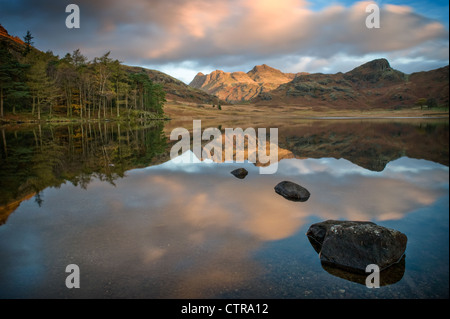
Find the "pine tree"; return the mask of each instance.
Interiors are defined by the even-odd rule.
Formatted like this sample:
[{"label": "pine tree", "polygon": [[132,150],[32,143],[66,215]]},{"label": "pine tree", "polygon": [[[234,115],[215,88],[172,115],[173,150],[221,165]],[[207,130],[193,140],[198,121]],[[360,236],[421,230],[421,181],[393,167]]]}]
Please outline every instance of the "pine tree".
[{"label": "pine tree", "polygon": [[31,95],[32,99],[32,111],[33,115],[37,110],[37,119],[40,120],[41,116],[42,107],[45,105],[50,105],[54,96],[54,93],[52,89],[54,87],[54,83],[50,80],[47,74],[47,69],[48,63],[43,57],[38,54],[30,54],[26,57],[30,64],[30,67],[27,73],[27,83],[30,90]]},{"label": "pine tree", "polygon": [[18,62],[8,50],[5,44],[1,43],[0,46],[0,117],[4,117],[6,100],[12,105],[12,110],[14,115],[15,113],[16,104],[23,102],[24,98],[28,97],[28,91],[24,81],[24,71],[26,66]]},{"label": "pine tree", "polygon": [[32,36],[30,31],[28,30],[26,34],[23,38],[26,45],[25,51],[24,52],[24,56],[26,56],[31,50],[31,46],[35,43],[31,41],[34,37]]}]

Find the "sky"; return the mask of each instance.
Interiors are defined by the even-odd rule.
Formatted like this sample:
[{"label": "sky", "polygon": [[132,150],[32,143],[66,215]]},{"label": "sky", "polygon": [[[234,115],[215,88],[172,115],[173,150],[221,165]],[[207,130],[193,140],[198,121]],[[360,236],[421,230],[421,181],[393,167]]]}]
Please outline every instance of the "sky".
[{"label": "sky", "polygon": [[[377,58],[387,58],[392,67],[406,73],[435,69],[449,64],[449,1],[414,1],[392,0],[367,1],[247,0],[4,0],[0,0],[0,23],[12,34],[22,38],[29,29],[33,35],[34,46],[43,51],[50,51],[61,56],[78,49],[90,59],[110,51],[112,57],[128,65],[140,66],[164,72],[188,84],[199,71],[206,74],[218,69],[228,72],[251,70],[255,65],[266,64],[285,72],[335,73],[348,71],[364,63]],[[66,13],[66,6],[72,3],[78,5],[80,12],[80,28],[67,28],[65,22],[70,13]],[[366,28],[366,19],[373,11],[365,12],[370,3],[379,6],[380,28]]]}]

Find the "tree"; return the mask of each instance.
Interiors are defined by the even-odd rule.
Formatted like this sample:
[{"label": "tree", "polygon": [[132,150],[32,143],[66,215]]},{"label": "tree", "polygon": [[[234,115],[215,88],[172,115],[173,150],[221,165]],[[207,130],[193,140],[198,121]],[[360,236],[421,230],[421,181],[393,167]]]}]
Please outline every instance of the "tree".
[{"label": "tree", "polygon": [[438,107],[438,103],[436,99],[434,98],[428,98],[426,102],[426,104],[428,107],[429,108],[436,108]]},{"label": "tree", "polygon": [[[125,72],[121,66],[121,62],[117,60],[114,60],[111,65],[112,75],[112,84],[114,88],[115,92],[116,116],[120,118],[120,105],[121,93],[126,97],[128,96],[127,92],[126,92],[129,88],[127,83],[128,79]],[[111,115],[113,110],[112,109],[113,106],[111,102]],[[127,102],[124,103],[127,104]]]},{"label": "tree", "polygon": [[2,45],[0,48],[0,117],[4,118],[4,103],[5,97],[11,88],[12,82],[11,73],[13,72],[12,67],[13,69],[12,61],[12,57],[6,48]]},{"label": "tree", "polygon": [[420,98],[416,101],[415,105],[422,107],[420,108],[423,109],[423,105],[424,107],[427,103],[427,99],[425,98]]},{"label": "tree", "polygon": [[30,90],[31,95],[32,99],[32,114],[34,115],[35,111],[37,111],[37,119],[40,120],[41,118],[41,110],[44,105],[51,105],[52,101],[55,97],[55,94],[53,89],[54,85],[53,81],[51,81],[47,74],[48,61],[38,53],[34,53],[32,54],[28,54],[26,59],[29,63],[30,67],[27,73],[27,83]]},{"label": "tree", "polygon": [[166,101],[166,94],[164,90],[162,85],[158,83],[154,83],[154,82],[150,80],[150,89],[149,93],[150,97],[150,110],[158,114],[163,114],[163,108],[164,104]]},{"label": "tree", "polygon": [[139,105],[139,109],[143,111],[145,110],[154,112],[158,114],[163,114],[163,108],[165,101],[166,103],[165,92],[161,84],[153,82],[145,71],[141,72],[128,75],[134,92],[134,100],[136,109]]},{"label": "tree", "polygon": [[0,46],[0,117],[4,117],[5,107],[6,101],[12,104],[12,110],[15,115],[16,102],[22,102],[28,95],[27,87],[24,82],[24,73],[26,66],[18,62],[8,50],[8,48],[2,43]]},{"label": "tree", "polygon": [[31,50],[31,46],[35,43],[31,41],[34,37],[32,36],[30,31],[28,30],[26,34],[23,38],[26,45],[25,51],[24,52],[24,56],[26,56]]},{"label": "tree", "polygon": [[86,56],[82,55],[80,49],[76,49],[72,54],[71,59],[73,65],[75,69],[77,75],[76,80],[76,86],[78,97],[78,102],[80,113],[80,118],[83,118],[83,111],[86,107],[85,103],[86,97],[85,89],[86,83],[86,68],[87,64],[86,63],[87,59]]},{"label": "tree", "polygon": [[101,110],[103,107],[103,115],[106,119],[106,105],[108,100],[112,97],[113,93],[111,89],[110,82],[110,78],[112,74],[112,70],[111,66],[113,61],[109,56],[111,51],[109,51],[99,58],[95,58],[93,63],[95,75],[95,80],[97,87],[97,93],[99,97],[99,101],[98,118],[100,119]]},{"label": "tree", "polygon": [[66,115],[70,118],[72,115],[73,92],[76,87],[77,73],[73,64],[72,56],[68,53],[60,60],[57,66],[56,83],[60,90],[66,105]]}]

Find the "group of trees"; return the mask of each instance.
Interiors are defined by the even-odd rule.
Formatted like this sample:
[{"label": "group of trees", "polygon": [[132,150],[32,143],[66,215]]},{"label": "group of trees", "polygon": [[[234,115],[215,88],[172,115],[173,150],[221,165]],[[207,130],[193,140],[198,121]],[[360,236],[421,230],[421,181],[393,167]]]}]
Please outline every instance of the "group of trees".
[{"label": "group of trees", "polygon": [[90,61],[77,49],[72,54],[67,53],[62,59],[50,52],[44,53],[34,49],[30,49],[31,34],[27,33],[25,38],[27,46],[21,54],[16,54],[9,49],[7,43],[0,41],[0,117],[4,117],[6,113],[27,112],[39,120],[45,114],[51,118],[55,113],[69,117],[78,117],[82,119],[102,119],[116,117],[129,117],[130,113],[136,116],[142,116],[147,112],[162,114],[165,100],[165,93],[161,85],[153,82],[144,70],[140,73],[128,73],[120,62],[111,58],[109,52]]},{"label": "group of trees", "polygon": [[427,98],[429,99],[423,98],[419,98],[415,103],[416,106],[420,106],[422,110],[425,106],[428,108],[436,108],[438,107],[438,103],[436,99],[434,98]]}]

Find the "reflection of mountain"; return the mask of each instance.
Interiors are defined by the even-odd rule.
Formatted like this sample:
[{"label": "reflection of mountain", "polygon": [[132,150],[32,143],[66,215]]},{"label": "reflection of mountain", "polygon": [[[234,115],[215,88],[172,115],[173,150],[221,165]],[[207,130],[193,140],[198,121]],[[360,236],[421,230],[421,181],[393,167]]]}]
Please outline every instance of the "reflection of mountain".
[{"label": "reflection of mountain", "polygon": [[[50,186],[58,187],[67,181],[86,189],[94,176],[112,184],[128,170],[167,162],[170,158],[170,149],[177,141],[168,141],[167,135],[172,131],[169,123],[163,133],[163,123],[141,128],[117,124],[101,124],[95,123],[75,126],[41,127],[37,126],[17,131],[1,130],[0,155],[0,223],[4,223],[10,214],[19,206],[22,201],[34,195],[38,205],[42,199],[38,196],[42,190]],[[278,133],[278,160],[293,158],[343,158],[372,171],[382,171],[389,162],[404,156],[437,162],[448,166],[448,122],[444,121],[393,122],[352,120],[354,121],[307,121],[280,127]],[[245,147],[245,160],[249,157],[247,141]],[[225,127],[217,124],[223,135]],[[192,121],[184,126],[192,129]],[[265,145],[269,146],[269,136]],[[202,141],[204,146],[209,141]],[[224,145],[222,157],[226,150]]]},{"label": "reflection of mountain", "polygon": [[429,122],[418,123],[413,125],[407,122],[348,121],[343,122],[329,121],[323,122],[316,122],[312,125],[306,125],[280,129],[279,146],[289,150],[297,157],[304,158],[321,158],[325,157],[344,158],[360,166],[373,171],[382,171],[389,162],[404,156],[413,158],[430,160],[449,166],[449,137],[448,122],[435,123]]},{"label": "reflection of mountain", "polygon": [[[449,164],[449,137],[448,122],[438,120],[434,121],[426,120],[412,122],[406,121],[365,120],[318,120],[314,121],[305,121],[293,124],[287,124],[278,128],[278,160],[293,158],[343,158],[372,171],[382,171],[389,162],[404,156],[413,158],[430,160],[448,166]],[[225,125],[219,125],[222,133],[222,162],[225,158],[227,138],[225,134]],[[247,160],[249,154],[248,141],[246,137],[244,146],[245,160]],[[270,124],[268,124],[266,141],[267,155],[269,155],[269,130]],[[181,123],[187,129],[192,129],[192,122]],[[212,136],[210,140],[202,141],[202,145],[211,144]],[[237,152],[232,150],[234,160]],[[166,130],[166,134],[170,134],[170,129]],[[257,160],[257,166],[265,166],[259,164]],[[203,131],[207,127],[202,127]]]}]

